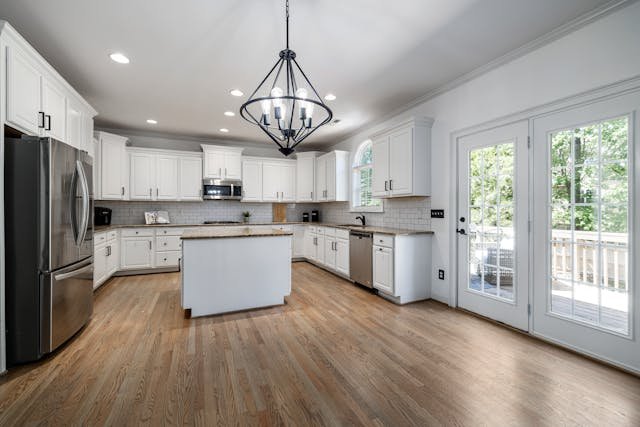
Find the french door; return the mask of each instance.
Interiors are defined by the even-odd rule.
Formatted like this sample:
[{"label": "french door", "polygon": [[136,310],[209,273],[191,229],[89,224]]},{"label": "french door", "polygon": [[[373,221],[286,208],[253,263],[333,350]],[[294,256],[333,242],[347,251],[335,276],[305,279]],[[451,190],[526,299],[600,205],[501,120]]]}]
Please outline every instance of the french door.
[{"label": "french door", "polygon": [[458,305],[463,308],[523,330],[529,331],[528,298],[528,223],[529,219],[528,198],[528,122],[524,121],[458,139],[458,167],[459,175],[458,196]]},{"label": "french door", "polygon": [[640,107],[640,95],[636,93],[541,117],[533,121],[533,218],[533,264],[533,334],[636,371],[640,373],[640,319],[636,310],[640,303],[637,270],[640,265],[637,246],[640,223],[638,205],[640,185],[637,114]]}]

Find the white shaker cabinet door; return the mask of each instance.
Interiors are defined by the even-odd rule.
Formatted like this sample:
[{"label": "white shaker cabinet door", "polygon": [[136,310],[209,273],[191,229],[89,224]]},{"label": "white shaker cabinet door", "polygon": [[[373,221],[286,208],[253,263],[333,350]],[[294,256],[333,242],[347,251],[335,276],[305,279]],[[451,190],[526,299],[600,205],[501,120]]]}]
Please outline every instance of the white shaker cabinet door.
[{"label": "white shaker cabinet door", "polygon": [[263,195],[263,182],[262,161],[247,160],[243,162],[242,183],[243,196],[242,201],[247,202],[261,202]]},{"label": "white shaker cabinet door", "polygon": [[42,80],[42,105],[45,116],[44,129],[45,135],[67,143],[66,124],[66,97],[62,89],[54,83],[43,77]]},{"label": "white shaker cabinet door", "polygon": [[394,295],[393,276],[393,249],[375,246],[373,248],[373,286],[377,289],[390,295]]},{"label": "white shaker cabinet door", "polygon": [[141,153],[130,153],[130,200],[152,200],[154,197],[155,180],[154,171],[154,163],[155,157],[153,154]]},{"label": "white shaker cabinet door", "polygon": [[[412,194],[413,190],[413,128],[406,128],[391,134],[389,138],[389,190],[392,195],[407,195]],[[429,165],[423,165],[426,169]]]},{"label": "white shaker cabinet door", "polygon": [[224,158],[223,175],[225,179],[236,180],[242,179],[242,160],[241,153],[225,153]]},{"label": "white shaker cabinet door", "polygon": [[349,261],[349,240],[343,239],[336,239],[335,247],[336,249],[336,253],[335,270],[349,277],[350,272]]},{"label": "white shaker cabinet door", "polygon": [[389,141],[388,136],[372,141],[373,172],[372,181],[372,195],[375,197],[385,197],[388,193],[389,167]]},{"label": "white shaker cabinet door", "polygon": [[153,267],[153,253],[152,244],[153,240],[152,236],[147,238],[126,238],[121,240],[121,261],[122,269],[144,269]]},{"label": "white shaker cabinet door", "polygon": [[180,159],[180,177],[179,181],[180,189],[180,200],[186,201],[189,200],[198,201],[202,200],[202,192],[203,188],[202,177],[202,158],[199,158],[184,157]]},{"label": "white shaker cabinet door", "polygon": [[33,61],[21,51],[12,47],[7,47],[7,122],[24,131],[32,135],[39,135],[41,127],[44,127],[44,112],[41,112],[41,86],[42,74]]},{"label": "white shaker cabinet door", "polygon": [[179,196],[178,178],[179,160],[177,156],[167,155],[157,155],[155,165],[156,173],[155,182],[156,186],[154,195],[156,200],[178,200]]}]

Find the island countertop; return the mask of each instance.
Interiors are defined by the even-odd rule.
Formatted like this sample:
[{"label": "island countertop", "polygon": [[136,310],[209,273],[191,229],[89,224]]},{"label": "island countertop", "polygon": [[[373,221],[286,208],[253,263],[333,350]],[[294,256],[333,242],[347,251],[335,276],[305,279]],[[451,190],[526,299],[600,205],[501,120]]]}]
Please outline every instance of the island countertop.
[{"label": "island countertop", "polygon": [[286,231],[270,229],[258,228],[248,226],[240,229],[237,227],[202,227],[197,229],[185,231],[181,238],[182,240],[199,239],[233,238],[252,237],[290,236],[294,233]]}]

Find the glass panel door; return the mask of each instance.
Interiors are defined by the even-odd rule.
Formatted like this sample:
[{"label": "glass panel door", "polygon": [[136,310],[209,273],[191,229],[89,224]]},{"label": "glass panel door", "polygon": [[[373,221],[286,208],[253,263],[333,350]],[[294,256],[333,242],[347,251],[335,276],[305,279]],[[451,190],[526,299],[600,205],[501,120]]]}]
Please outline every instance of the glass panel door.
[{"label": "glass panel door", "polygon": [[629,166],[628,162],[629,140],[629,117],[620,117],[551,133],[549,137],[550,151],[550,233],[549,248],[551,269],[549,278],[550,294],[549,308],[552,313],[627,335],[629,334],[629,288],[628,283],[629,261]]},{"label": "glass panel door", "polygon": [[637,245],[640,222],[638,211],[640,176],[637,166],[640,160],[640,153],[637,149],[638,120],[637,115],[640,108],[640,93],[632,93],[537,118],[533,122],[533,266],[533,333],[549,340],[640,373],[640,317],[635,312],[640,304],[635,267],[640,264]]},{"label": "glass panel door", "polygon": [[528,122],[522,122],[458,139],[458,165],[460,173],[458,211],[458,306],[521,329],[528,330],[528,159],[527,150]]}]

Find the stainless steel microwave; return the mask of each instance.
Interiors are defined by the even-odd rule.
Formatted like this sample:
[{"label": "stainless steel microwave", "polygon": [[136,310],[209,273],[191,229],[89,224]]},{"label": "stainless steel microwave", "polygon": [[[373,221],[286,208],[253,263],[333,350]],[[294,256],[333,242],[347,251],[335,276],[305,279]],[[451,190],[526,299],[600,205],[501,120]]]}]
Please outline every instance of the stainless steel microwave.
[{"label": "stainless steel microwave", "polygon": [[242,181],[238,180],[207,179],[203,179],[203,199],[208,200],[242,200]]}]

